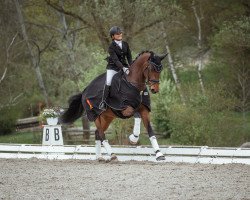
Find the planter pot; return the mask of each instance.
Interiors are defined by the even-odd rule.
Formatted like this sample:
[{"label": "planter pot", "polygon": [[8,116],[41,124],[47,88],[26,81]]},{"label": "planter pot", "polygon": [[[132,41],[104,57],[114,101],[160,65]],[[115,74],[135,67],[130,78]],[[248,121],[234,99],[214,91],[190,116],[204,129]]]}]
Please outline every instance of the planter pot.
[{"label": "planter pot", "polygon": [[57,125],[58,122],[58,118],[46,118],[47,124],[50,125]]}]

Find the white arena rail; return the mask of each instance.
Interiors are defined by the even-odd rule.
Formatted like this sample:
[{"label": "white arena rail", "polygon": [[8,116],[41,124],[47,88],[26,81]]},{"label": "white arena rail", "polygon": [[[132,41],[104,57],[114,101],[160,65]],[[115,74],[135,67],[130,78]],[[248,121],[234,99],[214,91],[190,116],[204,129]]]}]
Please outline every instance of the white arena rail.
[{"label": "white arena rail", "polygon": [[[161,162],[178,162],[193,163],[216,164],[226,164],[235,163],[246,164],[250,165],[250,148],[227,148],[223,147],[191,146],[192,147],[184,146],[173,146],[163,147],[162,145],[161,149],[162,153],[166,156],[166,160]],[[0,158],[22,158],[29,159],[27,158],[50,159],[74,159],[95,160],[95,146],[46,146],[36,145],[14,144],[0,144]],[[113,151],[118,157],[118,161],[128,161],[132,160],[139,161],[151,161],[156,162],[155,155],[151,147],[141,146],[133,147],[135,146],[113,146]],[[105,153],[105,151],[102,147],[102,152]]]}]

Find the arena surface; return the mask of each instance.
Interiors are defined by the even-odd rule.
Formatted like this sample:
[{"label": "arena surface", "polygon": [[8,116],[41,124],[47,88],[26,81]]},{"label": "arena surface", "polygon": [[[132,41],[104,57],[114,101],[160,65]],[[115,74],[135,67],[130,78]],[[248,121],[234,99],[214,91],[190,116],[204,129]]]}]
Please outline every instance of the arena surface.
[{"label": "arena surface", "polygon": [[114,200],[154,200],[181,199],[185,200],[190,199],[209,199],[213,200],[234,199],[250,199],[250,166],[241,164],[230,164],[222,165],[200,164],[168,163],[136,162],[128,162],[98,163],[97,161],[75,160],[52,160],[24,159],[0,159],[0,199],[8,200],[17,199],[33,200],[40,199],[48,199],[69,200],[73,199]]}]

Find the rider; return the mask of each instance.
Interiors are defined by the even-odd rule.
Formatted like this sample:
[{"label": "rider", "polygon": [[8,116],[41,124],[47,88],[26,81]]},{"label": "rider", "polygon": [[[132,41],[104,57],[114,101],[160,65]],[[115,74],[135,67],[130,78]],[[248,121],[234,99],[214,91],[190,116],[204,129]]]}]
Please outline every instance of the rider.
[{"label": "rider", "polygon": [[104,88],[102,97],[102,101],[99,106],[100,109],[105,110],[106,108],[106,98],[108,97],[112,79],[115,74],[119,72],[117,71],[123,70],[128,76],[129,72],[129,66],[131,65],[132,61],[132,57],[130,49],[128,43],[122,40],[122,33],[121,29],[117,26],[113,26],[109,31],[112,41],[108,49],[109,57],[107,57],[108,64],[107,65],[106,70],[107,68],[106,77],[106,83]]}]

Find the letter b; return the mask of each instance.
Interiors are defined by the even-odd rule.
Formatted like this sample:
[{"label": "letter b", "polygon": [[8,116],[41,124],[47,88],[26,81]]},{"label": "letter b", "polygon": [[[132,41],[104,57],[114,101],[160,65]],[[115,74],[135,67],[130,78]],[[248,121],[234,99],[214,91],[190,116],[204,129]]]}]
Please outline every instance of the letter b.
[{"label": "letter b", "polygon": [[58,141],[60,138],[59,134],[59,130],[60,129],[56,128],[54,130],[55,141]]},{"label": "letter b", "polygon": [[49,141],[49,129],[46,129],[46,130],[45,134],[46,132],[45,137],[45,141]]}]

